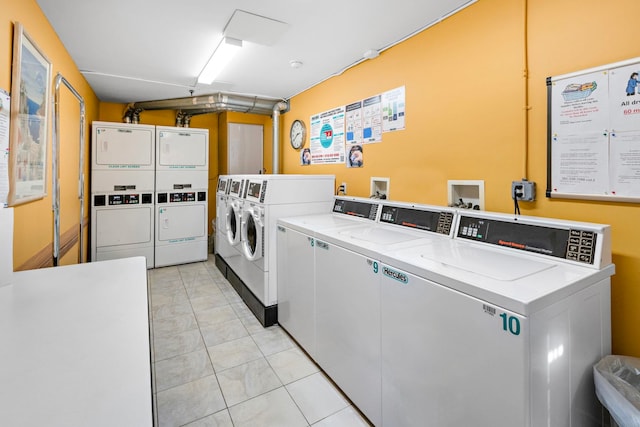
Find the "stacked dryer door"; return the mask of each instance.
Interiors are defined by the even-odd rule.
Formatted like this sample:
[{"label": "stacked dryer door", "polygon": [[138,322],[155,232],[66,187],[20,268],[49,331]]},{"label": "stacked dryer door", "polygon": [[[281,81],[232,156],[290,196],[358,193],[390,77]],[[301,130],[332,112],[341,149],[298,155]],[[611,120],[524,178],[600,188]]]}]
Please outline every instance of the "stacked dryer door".
[{"label": "stacked dryer door", "polygon": [[136,256],[145,256],[148,268],[154,267],[154,175],[155,137],[154,126],[98,122],[92,123],[91,223],[91,260],[97,261]]},{"label": "stacked dryer door", "polygon": [[158,267],[206,260],[208,241],[208,175],[209,137],[207,129],[164,127],[157,126],[156,131],[156,169],[155,182],[156,186],[155,235],[155,266]]}]

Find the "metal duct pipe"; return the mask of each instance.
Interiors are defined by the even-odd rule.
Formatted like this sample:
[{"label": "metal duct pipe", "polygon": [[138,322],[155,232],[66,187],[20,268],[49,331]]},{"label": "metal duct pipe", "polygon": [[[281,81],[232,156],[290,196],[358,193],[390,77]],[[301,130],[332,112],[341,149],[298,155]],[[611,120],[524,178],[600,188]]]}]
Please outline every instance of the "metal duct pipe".
[{"label": "metal duct pipe", "polygon": [[279,158],[280,158],[279,126],[280,112],[288,110],[288,103],[282,101],[277,103],[273,107],[272,118],[273,126],[272,124],[273,134],[273,167],[272,174],[279,174],[280,172]]},{"label": "metal duct pipe", "polygon": [[124,116],[130,116],[135,109],[139,112],[145,110],[160,110],[164,109],[188,111],[191,110],[210,110],[210,112],[229,111],[234,111],[266,115],[270,115],[275,104],[280,101],[276,99],[261,99],[257,97],[252,97],[229,94],[218,93],[216,94],[204,95],[200,96],[151,101],[138,102],[131,105]]}]

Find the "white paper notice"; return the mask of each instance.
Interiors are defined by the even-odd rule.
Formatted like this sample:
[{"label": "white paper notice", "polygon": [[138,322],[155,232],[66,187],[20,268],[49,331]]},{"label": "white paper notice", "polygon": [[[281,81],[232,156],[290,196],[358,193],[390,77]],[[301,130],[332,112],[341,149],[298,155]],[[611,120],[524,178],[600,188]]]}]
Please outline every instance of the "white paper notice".
[{"label": "white paper notice", "polygon": [[363,100],[363,142],[366,143],[382,142],[382,112],[381,95],[377,95]]},{"label": "white paper notice", "polygon": [[8,94],[2,90],[0,90],[0,207],[6,207],[8,193],[9,191],[9,173],[8,169],[9,161],[9,139],[10,117],[10,98]]},{"label": "white paper notice", "polygon": [[608,134],[600,132],[586,134],[562,136],[554,136],[552,140],[552,165],[554,172],[552,179],[552,192],[582,194],[594,194],[607,195],[609,190]]},{"label": "white paper notice", "polygon": [[382,108],[383,114],[382,116],[383,132],[387,132],[399,130],[403,130],[405,127],[405,87],[404,86],[388,91],[382,94]]},{"label": "white paper notice", "polygon": [[640,64],[633,64],[633,65],[617,68],[610,71],[609,76],[610,117],[611,129],[616,131],[637,130],[640,128]]},{"label": "white paper notice", "polygon": [[346,115],[345,119],[346,133],[346,144],[358,144],[362,143],[363,133],[362,129],[363,125],[362,110],[362,101],[356,102],[346,106]]},{"label": "white paper notice", "polygon": [[554,87],[552,95],[552,108],[554,112],[552,120],[552,128],[554,133],[560,135],[574,135],[578,133],[604,131],[608,129],[609,120],[608,77],[605,72],[597,72],[562,80],[554,83]]},{"label": "white paper notice", "polygon": [[612,194],[619,196],[640,196],[640,131],[630,131],[628,132],[616,132],[611,135],[610,142],[611,172]]}]

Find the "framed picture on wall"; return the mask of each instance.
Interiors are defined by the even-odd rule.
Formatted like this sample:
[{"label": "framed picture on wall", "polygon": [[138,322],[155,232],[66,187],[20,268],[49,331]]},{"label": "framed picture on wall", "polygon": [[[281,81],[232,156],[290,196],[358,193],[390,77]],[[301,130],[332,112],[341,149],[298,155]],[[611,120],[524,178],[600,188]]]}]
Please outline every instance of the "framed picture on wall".
[{"label": "framed picture on wall", "polygon": [[48,142],[51,76],[52,67],[50,62],[25,31],[19,22],[14,22],[14,31],[11,96],[11,124],[10,129],[9,184],[8,205],[12,206],[43,198],[46,194],[47,147]]}]

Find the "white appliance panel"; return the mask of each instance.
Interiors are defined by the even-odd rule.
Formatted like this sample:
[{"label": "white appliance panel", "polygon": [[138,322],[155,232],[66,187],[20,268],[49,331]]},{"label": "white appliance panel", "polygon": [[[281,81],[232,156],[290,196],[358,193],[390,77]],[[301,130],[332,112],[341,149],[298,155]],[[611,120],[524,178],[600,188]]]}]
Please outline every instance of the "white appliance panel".
[{"label": "white appliance panel", "polygon": [[152,170],[155,168],[155,127],[148,125],[139,125],[99,122],[93,122],[92,161],[92,169]]},{"label": "white appliance panel", "polygon": [[157,240],[160,242],[178,239],[207,237],[206,223],[207,219],[206,208],[203,204],[191,204],[193,205],[171,206],[159,206],[157,220]]},{"label": "white appliance panel", "polygon": [[208,171],[188,170],[179,171],[175,170],[170,171],[158,171],[155,176],[155,185],[156,191],[170,191],[183,189],[187,191],[194,189],[204,189],[208,188]]},{"label": "white appliance panel", "polygon": [[207,129],[184,128],[156,127],[157,135],[157,170],[170,169],[193,169],[208,170],[209,150],[209,137]]},{"label": "white appliance panel", "polygon": [[179,241],[168,244],[160,245],[156,244],[155,249],[155,267],[159,267],[203,261],[207,259],[208,242],[206,238],[192,241]]},{"label": "white appliance panel", "polygon": [[[288,175],[257,175],[249,176],[245,191],[246,195],[245,199],[250,202],[273,205],[278,204],[304,203],[324,201],[333,203],[335,179],[333,175]],[[330,208],[326,211],[330,213]]]},{"label": "white appliance panel", "polygon": [[456,427],[469,424],[472,419],[474,426],[527,426],[528,377],[526,370],[528,358],[528,320],[523,317],[382,263],[381,269],[382,426],[420,426],[427,420],[434,425],[445,427]]},{"label": "white appliance panel", "polygon": [[531,406],[532,426],[560,425],[585,426],[595,427],[603,425],[603,412],[595,394],[592,366],[604,356],[611,353],[610,294],[610,279],[605,279],[577,293],[569,299],[562,300],[536,313],[531,316]]},{"label": "white appliance panel", "polygon": [[96,240],[97,246],[101,247],[147,243],[151,242],[153,239],[152,233],[153,229],[148,227],[153,214],[153,205],[133,207],[125,208],[117,207],[98,210],[96,213],[96,227],[97,231]]},{"label": "white appliance panel", "polygon": [[381,369],[380,346],[380,285],[379,262],[375,260],[332,244],[316,239],[315,261],[316,265],[316,360],[323,369],[349,397],[360,410],[376,425],[381,424]]},{"label": "white appliance panel", "polygon": [[315,263],[314,259],[315,245],[314,239],[309,235],[278,225],[277,242],[277,265],[278,281],[277,285],[278,305],[278,322],[298,343],[311,357],[316,358],[315,333]]},{"label": "white appliance panel", "polygon": [[138,191],[153,192],[155,179],[153,171],[127,170],[92,170],[92,193],[102,193],[118,191]]}]

